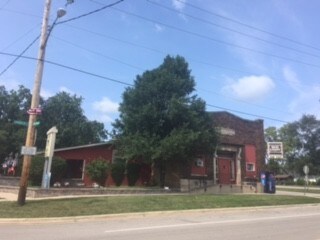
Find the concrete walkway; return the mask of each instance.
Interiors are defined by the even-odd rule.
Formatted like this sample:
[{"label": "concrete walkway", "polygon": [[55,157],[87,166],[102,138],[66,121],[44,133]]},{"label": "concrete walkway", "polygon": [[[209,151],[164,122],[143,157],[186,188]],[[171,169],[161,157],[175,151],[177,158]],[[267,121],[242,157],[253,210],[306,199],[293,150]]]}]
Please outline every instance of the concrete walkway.
[{"label": "concrete walkway", "polygon": [[0,193],[0,202],[3,201],[17,201],[18,194],[11,193],[1,192]]}]

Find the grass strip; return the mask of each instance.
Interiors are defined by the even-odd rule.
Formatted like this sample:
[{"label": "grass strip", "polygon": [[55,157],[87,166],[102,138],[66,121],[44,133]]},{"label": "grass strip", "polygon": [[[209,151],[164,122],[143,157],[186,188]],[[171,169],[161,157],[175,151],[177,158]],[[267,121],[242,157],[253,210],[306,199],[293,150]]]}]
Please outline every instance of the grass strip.
[{"label": "grass strip", "polygon": [[308,189],[305,191],[304,188],[299,188],[301,189],[295,188],[297,189],[293,188],[285,188],[277,187],[277,190],[281,191],[294,192],[299,192],[303,193],[306,192],[307,193],[320,194],[320,189],[318,190],[312,189]]},{"label": "grass strip", "polygon": [[145,195],[143,196],[117,196],[97,197],[75,198],[64,199],[36,200],[28,201],[24,206],[20,206],[15,202],[0,202],[0,218],[25,218],[56,217],[80,216],[139,212],[156,211],[182,210],[195,209],[208,209],[221,208],[240,207],[269,206],[295,204],[301,204],[320,203],[320,199],[307,197],[268,195],[195,195],[155,196]]}]

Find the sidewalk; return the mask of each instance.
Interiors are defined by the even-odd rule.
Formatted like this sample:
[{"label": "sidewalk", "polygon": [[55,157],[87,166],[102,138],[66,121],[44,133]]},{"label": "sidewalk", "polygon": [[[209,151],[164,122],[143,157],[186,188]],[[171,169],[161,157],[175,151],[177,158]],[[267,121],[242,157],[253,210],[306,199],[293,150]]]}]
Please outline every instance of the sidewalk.
[{"label": "sidewalk", "polygon": [[0,202],[3,201],[17,201],[18,194],[11,193],[1,192],[0,193]]}]

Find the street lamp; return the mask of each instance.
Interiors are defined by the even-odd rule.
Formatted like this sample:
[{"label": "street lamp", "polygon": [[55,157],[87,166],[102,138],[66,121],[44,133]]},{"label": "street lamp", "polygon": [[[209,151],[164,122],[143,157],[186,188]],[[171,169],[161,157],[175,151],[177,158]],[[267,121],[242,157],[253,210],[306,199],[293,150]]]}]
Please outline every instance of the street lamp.
[{"label": "street lamp", "polygon": [[[40,43],[38,54],[38,58],[35,76],[34,86],[32,95],[31,106],[28,112],[29,116],[28,128],[27,133],[25,146],[22,149],[23,159],[23,163],[18,196],[18,204],[23,205],[25,204],[27,189],[29,175],[31,163],[31,159],[32,155],[35,155],[36,149],[34,146],[35,138],[35,124],[37,115],[41,114],[41,109],[39,108],[40,92],[43,73],[44,61],[46,47],[48,35],[48,27],[51,4],[51,0],[46,0],[41,30]],[[60,8],[57,13],[57,18],[60,18],[66,14],[66,10]],[[53,25],[50,29],[52,30]]]}]

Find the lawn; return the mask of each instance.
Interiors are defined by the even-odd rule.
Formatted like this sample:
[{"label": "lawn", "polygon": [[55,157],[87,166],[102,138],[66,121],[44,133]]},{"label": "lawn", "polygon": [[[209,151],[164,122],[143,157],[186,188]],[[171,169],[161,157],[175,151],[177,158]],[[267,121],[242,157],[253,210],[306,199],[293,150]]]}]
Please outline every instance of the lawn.
[{"label": "lawn", "polygon": [[298,192],[305,193],[303,192],[309,193],[320,194],[320,189],[308,189],[307,187],[306,191],[304,188],[285,188],[277,187],[277,190],[281,191],[294,192]]},{"label": "lawn", "polygon": [[221,208],[242,207],[265,206],[296,204],[320,203],[320,199],[301,196],[300,197],[292,196],[264,195],[168,195],[154,196],[146,195],[141,196],[119,196],[97,197],[41,200],[34,200],[28,201],[24,206],[20,206],[15,202],[0,202],[0,218],[24,218],[55,217],[80,216],[138,212],[157,211],[184,210],[193,209],[208,209]]}]

